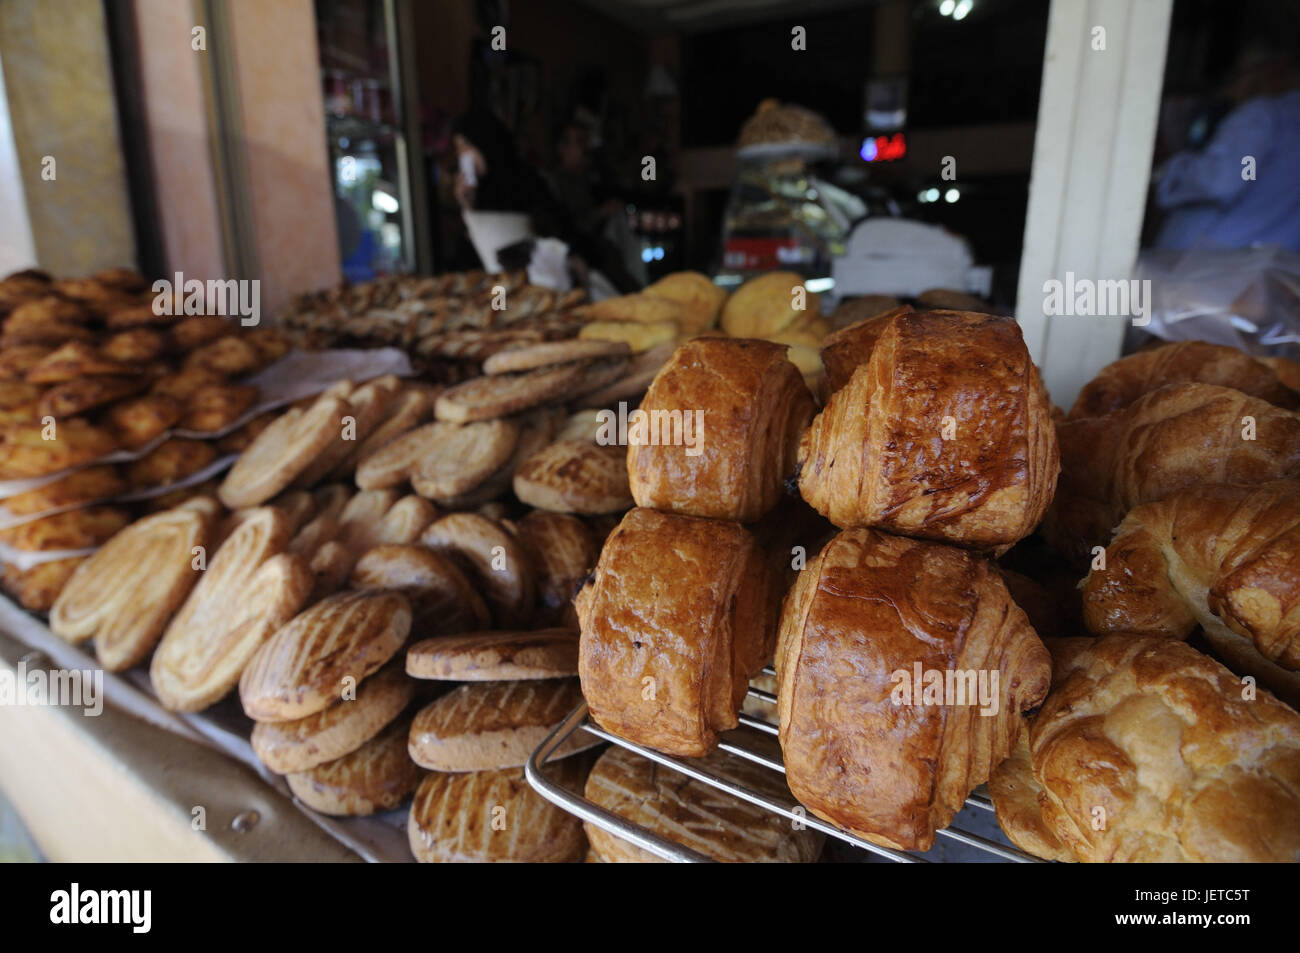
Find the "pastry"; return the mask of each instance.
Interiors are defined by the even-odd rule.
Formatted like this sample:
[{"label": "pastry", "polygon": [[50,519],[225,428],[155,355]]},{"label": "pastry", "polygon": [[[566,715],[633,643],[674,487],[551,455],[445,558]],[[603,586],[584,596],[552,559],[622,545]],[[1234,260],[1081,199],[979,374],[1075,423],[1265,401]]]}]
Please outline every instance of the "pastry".
[{"label": "pastry", "polygon": [[[824,838],[818,831],[796,828],[788,819],[690,778],[619,746],[610,746],[595,763],[584,786],[587,800],[649,831],[722,863],[812,863],[818,858]],[[784,805],[793,806],[793,799],[778,773],[736,757],[712,753],[691,765]],[[628,863],[662,862],[660,858],[588,822],[585,827],[593,849],[601,861]]]},{"label": "pastry", "polygon": [[652,296],[647,293],[638,293],[608,298],[582,306],[579,310],[580,316],[589,321],[628,322],[642,324],[652,324],[666,322],[678,323],[683,319],[684,308],[680,303],[666,296]]},{"label": "pastry", "polygon": [[229,427],[242,417],[258,399],[259,391],[255,386],[219,385],[209,385],[198,388],[186,403],[184,414],[179,423],[182,428],[202,433],[216,433]]},{"label": "pastry", "polygon": [[8,498],[3,501],[5,509],[17,516],[34,515],[76,504],[94,502],[116,496],[126,490],[127,485],[114,467],[103,465],[78,470],[42,486]]},{"label": "pastry", "polygon": [[1300,706],[1300,481],[1286,480],[1252,485],[1198,485],[1134,508],[1119,526],[1104,555],[1082,584],[1084,617],[1089,630],[1098,635],[1120,632],[1185,640],[1199,627],[1229,667],[1254,677],[1288,703]]},{"label": "pastry", "polygon": [[398,379],[390,375],[358,387],[346,398],[351,412],[343,417],[344,427],[295,480],[296,485],[304,487],[312,486],[321,481],[345,460],[357,446],[373,432],[383,418],[400,385]]},{"label": "pastry", "polygon": [[[438,502],[446,508],[459,510],[476,508],[510,495],[514,478],[523,462],[550,444],[560,423],[560,410],[555,407],[541,407],[512,418],[518,429],[518,437],[510,457],[486,479],[470,490],[456,495],[437,497]],[[432,491],[435,487],[423,483],[426,491]]]},{"label": "pastry", "polygon": [[635,504],[691,515],[748,522],[761,517],[783,495],[785,481],[793,474],[800,436],[815,412],[814,403],[795,366],[786,360],[784,347],[764,341],[700,338],[682,345],[656,377],[639,408],[646,422],[638,435],[635,419],[629,416],[627,469]]},{"label": "pastry", "polygon": [[624,342],[570,340],[527,344],[500,351],[487,358],[483,364],[484,374],[491,375],[528,371],[553,365],[629,355],[630,349]]},{"label": "pastry", "polygon": [[402,647],[410,631],[411,613],[407,599],[398,592],[364,590],[333,595],[309,608],[280,628],[255,654],[240,677],[240,697],[245,713],[256,721],[287,721],[307,717],[327,708],[391,658]]},{"label": "pastry", "polygon": [[332,475],[337,478],[347,476],[354,472],[358,461],[365,459],[397,438],[422,424],[432,413],[432,398],[425,390],[407,387],[393,398],[386,416],[366,438],[357,442],[356,446],[333,471]]},{"label": "pastry", "polygon": [[122,509],[110,506],[96,506],[57,513],[17,525],[0,531],[0,541],[24,552],[45,552],[93,548],[100,545],[132,521],[129,514]]},{"label": "pastry", "polygon": [[286,780],[295,797],[313,810],[336,816],[361,816],[394,809],[410,798],[420,784],[423,773],[407,758],[404,744],[407,722],[403,720],[393,723],[355,750],[335,760],[323,763],[304,771],[286,774]]},{"label": "pastry", "polygon": [[[382,530],[387,513],[400,501],[397,492],[393,490],[368,490],[357,493],[350,497],[339,513],[339,539],[353,555],[353,561],[372,547],[391,541],[384,539]],[[400,542],[411,542],[408,538]]]},{"label": "pastry", "polygon": [[[581,820],[548,802],[531,789],[521,768],[455,774],[435,772],[426,775],[415,793],[407,825],[410,848],[418,861],[429,863],[541,862],[566,863],[579,861],[588,849]],[[547,768],[566,789],[580,788],[588,767],[584,759],[569,758]]]},{"label": "pastry", "polygon": [[435,424],[434,445],[423,457],[416,460],[409,471],[412,487],[423,496],[436,499],[444,499],[466,493],[486,481],[495,471],[509,460],[519,441],[519,428],[513,421],[494,420],[461,425]]},{"label": "pastry", "polygon": [[1090,557],[1093,547],[1106,545],[1115,525],[1133,508],[1185,488],[1206,484],[1231,483],[1249,484],[1300,476],[1300,416],[1238,391],[1209,384],[1187,383],[1166,386],[1144,395],[1125,408],[1103,417],[1074,419],[1058,425],[1062,465],[1061,485],[1044,524],[1044,535],[1060,553],[1079,563]]},{"label": "pastry", "polygon": [[578,336],[582,340],[623,343],[636,355],[647,352],[660,345],[677,341],[681,329],[676,321],[637,322],[633,321],[593,320],[583,326]]},{"label": "pastry", "polygon": [[983,299],[965,292],[947,288],[933,288],[921,292],[917,297],[918,303],[928,309],[955,310],[976,313],[994,313]]},{"label": "pastry", "polygon": [[184,368],[189,369],[205,369],[231,377],[240,377],[251,373],[263,365],[263,360],[258,351],[248,341],[236,336],[226,336],[203,345],[189,352],[184,361]]},{"label": "pastry", "polygon": [[60,559],[43,562],[22,571],[15,564],[4,563],[2,578],[4,588],[14,596],[22,607],[32,612],[46,612],[51,609],[64,586],[87,556]]},{"label": "pastry", "polygon": [[575,400],[574,404],[583,408],[616,409],[619,401],[629,401],[645,392],[655,377],[673,354],[677,346],[675,340],[661,343],[635,355],[619,378],[604,386],[586,393]]},{"label": "pastry", "polygon": [[820,300],[818,295],[805,289],[803,277],[794,272],[779,271],[767,273],[747,281],[731,294],[723,306],[719,324],[728,335],[738,338],[763,338],[787,328],[805,313],[817,314],[820,310]]},{"label": "pastry", "polygon": [[1173,342],[1126,356],[1102,368],[1080,392],[1069,413],[1069,419],[1103,416],[1127,407],[1143,395],[1166,385],[1182,383],[1202,383],[1231,388],[1281,407],[1295,410],[1300,404],[1300,394],[1285,386],[1269,366],[1237,349],[1195,340]]},{"label": "pastry", "polygon": [[52,426],[40,425],[18,425],[0,429],[0,480],[42,476],[59,472],[102,457],[119,447],[117,439],[105,429],[96,427],[79,418],[63,421],[55,421]]},{"label": "pastry", "polygon": [[100,344],[99,351],[105,358],[127,364],[139,364],[155,360],[164,352],[167,346],[167,338],[160,332],[146,328],[138,328],[117,333],[108,337]]},{"label": "pastry", "polygon": [[912,309],[907,306],[896,307],[871,314],[828,335],[821,343],[819,352],[824,370],[820,393],[823,404],[827,402],[830,396],[847,384],[858,367],[868,362],[877,341],[881,334],[897,316],[912,313]]},{"label": "pastry", "polygon": [[[1298,862],[1300,852],[1300,715],[1265,692],[1247,695],[1240,679],[1212,660],[1177,640],[1115,633],[1106,637],[1050,640],[1054,670],[1052,690],[1030,727],[1028,743],[1042,824],[1077,860],[1090,862]],[[1006,831],[1024,848],[1034,850],[1035,844],[1021,837],[1022,823]],[[990,786],[997,797],[1002,785]]]},{"label": "pastry", "polygon": [[578,587],[598,561],[600,548],[592,533],[581,520],[573,516],[534,510],[517,523],[515,535],[535,573],[538,611],[546,616],[542,621],[554,624],[577,624],[572,608],[572,598]]},{"label": "pastry", "polygon": [[208,386],[226,384],[227,380],[226,376],[210,370],[196,368],[163,375],[154,381],[151,387],[151,393],[165,395],[186,404],[200,389]]},{"label": "pastry", "polygon": [[358,588],[398,590],[408,598],[412,614],[412,631],[422,636],[439,635],[479,630],[490,623],[490,614],[485,602],[460,569],[447,558],[423,546],[387,544],[373,547],[358,560],[351,572],[351,586]]},{"label": "pastry", "polygon": [[259,722],[254,725],[250,741],[255,754],[267,768],[279,774],[302,772],[342,757],[362,746],[398,717],[414,697],[415,684],[404,675],[400,667],[390,666],[362,681],[356,688],[355,696],[341,699],[322,711],[298,720],[282,722]]},{"label": "pastry", "polygon": [[[409,751],[411,759],[426,769],[451,772],[492,770],[522,766],[545,737],[582,701],[582,694],[575,678],[513,681],[482,681],[464,684],[427,705],[416,716],[410,730]],[[584,731],[575,731],[557,750],[553,758],[563,758],[601,743],[599,738]]]},{"label": "pastry", "polygon": [[800,440],[797,478],[802,497],[838,527],[874,526],[892,532],[1001,553],[1034,530],[1052,499],[1060,464],[1047,395],[1014,319],[955,312],[898,313],[880,334],[867,363],[858,367],[847,384],[835,392]]},{"label": "pastry", "polygon": [[49,416],[57,420],[69,418],[138,392],[147,386],[147,382],[139,377],[88,376],[53,386],[43,394],[37,405],[38,414],[42,417]]},{"label": "pastry", "polygon": [[170,328],[170,335],[173,346],[177,351],[190,352],[220,338],[239,333],[240,327],[236,322],[218,315],[192,315],[177,322]]},{"label": "pastry", "polygon": [[124,447],[132,449],[143,447],[168,431],[180,421],[185,412],[181,402],[165,394],[152,393],[120,400],[106,411],[105,421],[118,437]]},{"label": "pastry", "polygon": [[716,745],[719,733],[738,726],[737,714],[750,679],[771,659],[780,594],[770,571],[752,536],[741,525],[638,508],[629,512],[607,540],[594,573],[586,581],[575,602],[581,627],[579,671],[592,718],[606,729],[636,743],[677,755],[702,756]]},{"label": "pastry", "polygon": [[29,371],[26,378],[30,383],[49,384],[63,384],[101,376],[128,377],[134,374],[137,368],[134,363],[107,357],[94,345],[83,341],[72,341],[52,351]]},{"label": "pastry", "polygon": [[40,345],[19,345],[5,347],[0,353],[0,380],[9,381],[20,381],[25,379],[28,372],[52,352],[52,348]]},{"label": "pastry", "polygon": [[1074,854],[1065,847],[1043,820],[1039,799],[1042,789],[1034,775],[1028,742],[1029,728],[1027,723],[1021,729],[1011,755],[994,770],[988,782],[988,788],[999,825],[1016,847],[1043,859],[1064,862],[1074,861]]},{"label": "pastry", "polygon": [[306,410],[291,408],[261,432],[230,470],[220,488],[219,495],[224,505],[233,509],[259,505],[287,487],[342,431],[344,417],[350,413],[350,405],[334,396],[321,396]]},{"label": "pastry", "polygon": [[171,485],[202,470],[216,461],[218,453],[212,444],[201,441],[182,438],[172,438],[165,441],[144,456],[126,465],[125,474],[129,483],[135,488],[151,488]]},{"label": "pastry", "polygon": [[210,543],[219,508],[214,500],[208,499],[147,517],[128,525],[79,566],[56,600],[49,619],[51,632],[74,644],[93,637],[98,661],[108,672],[129,669],[149,656],[171,618],[200,577],[195,552],[204,550]]},{"label": "pastry", "polygon": [[289,541],[289,519],[275,507],[260,507],[248,512],[235,530],[207,558],[207,568],[168,627],[152,658],[150,673],[153,688],[163,706],[173,711],[198,711],[220,699],[236,685],[245,666],[267,639],[295,615],[310,593],[315,578],[299,558],[282,552]]},{"label": "pastry", "polygon": [[414,678],[461,682],[530,680],[560,678],[577,674],[578,632],[571,629],[553,628],[533,631],[478,631],[427,639],[411,646],[406,653],[406,673]]},{"label": "pastry", "polygon": [[868,528],[841,531],[800,574],[784,603],[776,661],[780,739],[790,791],[815,814],[875,843],[903,850],[928,850],[968,796],[1011,751],[1023,712],[1037,707],[1047,692],[1051,675],[1050,657],[989,561],[954,547],[891,536]]},{"label": "pastry", "polygon": [[280,416],[280,411],[272,410],[256,416],[216,441],[216,445],[222,454],[242,454],[264,430]]},{"label": "pastry", "polygon": [[674,301],[682,307],[677,319],[684,335],[693,336],[713,327],[717,322],[722,307],[728,296],[727,291],[715,284],[706,275],[693,271],[682,271],[668,274],[646,288],[643,294]]},{"label": "pastry", "polygon": [[435,402],[435,415],[438,420],[459,423],[504,417],[550,401],[562,399],[581,384],[587,366],[583,363],[570,363],[516,374],[501,374],[476,378],[451,387],[439,394]]},{"label": "pastry", "polygon": [[489,519],[472,513],[453,513],[442,517],[431,523],[418,540],[421,544],[451,559],[467,572],[485,597],[497,625],[502,628],[525,627],[531,619],[535,596],[534,571],[523,549],[511,534]]},{"label": "pastry", "polygon": [[627,453],[622,446],[601,446],[582,441],[568,440],[553,443],[523,461],[514,477],[513,486],[516,496],[524,503],[547,511],[564,513],[599,514],[620,512],[632,506],[626,463]]}]

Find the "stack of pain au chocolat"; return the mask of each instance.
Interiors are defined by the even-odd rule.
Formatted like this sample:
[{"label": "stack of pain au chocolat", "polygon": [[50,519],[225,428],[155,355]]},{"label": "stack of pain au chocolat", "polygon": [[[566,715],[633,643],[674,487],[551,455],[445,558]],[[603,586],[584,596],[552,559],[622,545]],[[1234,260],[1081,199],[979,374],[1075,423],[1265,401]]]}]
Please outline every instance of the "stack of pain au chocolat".
[{"label": "stack of pain au chocolat", "polygon": [[[98,547],[140,513],[171,507],[199,490],[163,490],[201,472],[222,457],[243,449],[266,420],[258,417],[234,431],[230,430],[258,401],[258,389],[240,381],[286,354],[295,338],[275,328],[241,327],[238,320],[212,315],[186,315],[184,306],[160,310],[142,275],[130,269],[115,268],[88,277],[56,280],[40,271],[18,272],[0,283],[0,480],[36,483],[3,499],[6,527],[0,530],[0,541],[24,554],[24,563],[5,563],[3,585],[26,609],[46,612],[84,556],[55,557],[54,553]],[[95,462],[121,450],[132,457],[117,463]]]},{"label": "stack of pain au chocolat", "polygon": [[[701,454],[670,446],[630,447],[627,468],[636,508],[615,528],[575,602],[581,628],[579,673],[592,718],[611,733],[670,754],[716,761],[718,734],[736,726],[747,680],[774,656],[779,734],[790,793],[816,815],[875,843],[903,850],[927,850],[976,787],[988,781],[999,820],[1014,844],[1043,858],[1087,861],[1300,859],[1300,714],[1283,702],[1300,666],[1300,486],[1300,424],[1286,362],[1266,362],[1198,342],[1172,344],[1116,362],[1089,385],[1068,417],[1053,408],[1014,321],[993,315],[900,307],[836,331],[823,342],[820,413],[780,348],[757,341],[705,339],[682,345],[654,381],[641,408],[703,412]],[[681,840],[680,802],[645,809],[657,773],[624,751],[604,754],[587,781],[588,798]],[[807,522],[776,504],[785,480],[831,525],[819,554],[790,571],[789,533],[771,532],[771,522]],[[1012,568],[1042,561],[1081,577],[1082,601],[1052,596],[1052,573],[1033,580]],[[632,846],[592,829],[593,851],[603,860],[646,859]],[[690,845],[724,859],[743,859],[706,837]],[[1256,428],[1243,440],[1243,416]]]}]

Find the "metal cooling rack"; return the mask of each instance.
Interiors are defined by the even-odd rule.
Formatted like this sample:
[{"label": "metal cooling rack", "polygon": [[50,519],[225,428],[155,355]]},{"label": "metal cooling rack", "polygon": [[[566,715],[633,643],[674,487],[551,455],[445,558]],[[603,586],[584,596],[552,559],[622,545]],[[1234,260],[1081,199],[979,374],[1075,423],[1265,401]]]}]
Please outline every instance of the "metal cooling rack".
[{"label": "metal cooling rack", "polygon": [[[792,799],[781,803],[720,776],[701,769],[697,765],[633,743],[604,730],[590,719],[584,701],[561,722],[532,753],[525,767],[525,776],[534,790],[560,808],[663,859],[675,862],[714,862],[709,857],[678,844],[597,805],[581,794],[565,789],[545,774],[544,768],[552,755],[574,731],[585,731],[735,797],[885,859],[905,863],[931,863],[923,853],[894,850],[852,835],[808,812]],[[724,753],[758,764],[783,775],[785,770],[780,758],[757,750],[764,735],[774,740],[779,729],[770,723],[741,713],[739,719],[743,730],[728,732],[718,747]],[[951,826],[937,832],[938,836],[987,853],[1001,862],[1042,863],[1040,859],[1018,849]],[[985,795],[974,794],[966,799],[966,806],[992,814],[994,807]],[[750,686],[748,696],[776,705],[775,695]],[[764,674],[775,674],[769,667]]]}]

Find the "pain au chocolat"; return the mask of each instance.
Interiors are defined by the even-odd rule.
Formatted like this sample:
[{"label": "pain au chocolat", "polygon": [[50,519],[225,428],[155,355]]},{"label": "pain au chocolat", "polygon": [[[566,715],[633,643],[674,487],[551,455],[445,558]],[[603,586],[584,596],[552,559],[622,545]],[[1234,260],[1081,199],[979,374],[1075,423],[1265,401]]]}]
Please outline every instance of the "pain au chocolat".
[{"label": "pain au chocolat", "polygon": [[865,364],[860,364],[806,430],[799,445],[797,481],[804,499],[839,528],[872,526],[891,532],[984,550],[1004,551],[1034,531],[1053,497],[1060,461],[1047,395],[1015,320],[982,314],[940,311],[919,313],[895,312],[876,339]]},{"label": "pain au chocolat", "polygon": [[779,596],[774,576],[752,535],[739,524],[637,508],[629,512],[607,540],[595,570],[578,595],[576,605],[581,628],[579,671],[592,718],[606,729],[628,739],[675,755],[701,756],[716,746],[719,733],[735,727],[750,677],[761,670],[771,656]]},{"label": "pain au chocolat", "polygon": [[851,529],[836,535],[799,575],[784,604],[777,653],[779,733],[790,791],[815,814],[874,842],[899,849],[929,849],[938,830],[948,825],[967,797],[1011,751],[1024,712],[1037,706],[1046,694],[1051,676],[1050,657],[990,561],[961,549],[888,535],[871,529]]},{"label": "pain au chocolat", "polygon": [[629,423],[628,475],[635,504],[689,515],[746,522],[756,520],[773,507],[784,492],[784,483],[793,473],[799,438],[814,413],[814,402],[796,366],[787,360],[785,346],[759,340],[701,337],[680,346],[656,376],[639,408],[648,423],[644,441],[635,435]]}]

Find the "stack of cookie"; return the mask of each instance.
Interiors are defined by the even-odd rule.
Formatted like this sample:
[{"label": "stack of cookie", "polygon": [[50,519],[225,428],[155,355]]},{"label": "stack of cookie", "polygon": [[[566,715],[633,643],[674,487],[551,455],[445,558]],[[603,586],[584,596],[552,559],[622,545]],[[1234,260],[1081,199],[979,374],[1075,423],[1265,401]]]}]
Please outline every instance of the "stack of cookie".
[{"label": "stack of cookie", "polygon": [[[177,436],[158,442],[170,430],[222,435],[257,402],[257,389],[236,382],[286,354],[294,340],[283,331],[241,327],[239,322],[209,315],[155,313],[154,298],[137,272],[114,268],[89,278],[56,281],[38,271],[19,272],[0,283],[0,481],[37,481],[35,488],[21,485],[2,502],[0,542],[27,555],[4,564],[4,585],[29,610],[46,611],[81,557],[54,558],[54,551],[98,546],[137,513],[175,506],[183,497],[166,495],[137,506],[102,505],[129,493],[135,498],[194,476],[225,454],[240,450],[258,423],[210,441]],[[138,454],[130,462],[86,466],[116,451]]]},{"label": "stack of cookie", "polygon": [[[577,675],[577,630],[556,628],[533,631],[486,631],[422,640],[406,650],[406,673],[417,678],[458,685],[420,710],[409,729],[409,757],[428,772],[420,783],[409,815],[408,832],[412,852],[421,862],[569,862],[582,859],[587,847],[581,823],[535,794],[524,779],[523,766],[536,746],[582,701]],[[575,788],[583,783],[591,759],[580,754],[600,743],[596,737],[578,730],[556,752],[560,782]]]}]

